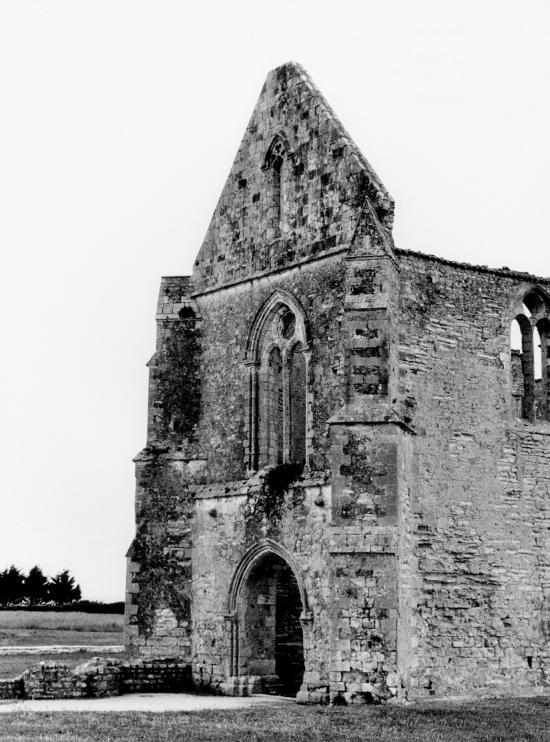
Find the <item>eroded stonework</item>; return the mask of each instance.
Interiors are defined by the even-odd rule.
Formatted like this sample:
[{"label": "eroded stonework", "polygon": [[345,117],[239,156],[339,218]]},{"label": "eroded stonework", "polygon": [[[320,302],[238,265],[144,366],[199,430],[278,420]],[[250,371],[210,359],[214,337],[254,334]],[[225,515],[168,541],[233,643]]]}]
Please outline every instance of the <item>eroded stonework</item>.
[{"label": "eroded stonework", "polygon": [[[469,266],[395,248],[392,237],[393,201],[302,68],[292,62],[269,73],[190,276],[162,279],[157,312],[157,347],[150,366],[148,441],[136,460],[136,536],[128,554],[126,644],[141,655],[174,655],[191,664],[195,684],[228,693],[265,692],[295,694],[303,701],[364,703],[394,698],[548,691],[550,680],[550,427],[549,416],[550,280],[508,271]],[[520,327],[521,348],[511,348],[510,331],[513,321]]]}]

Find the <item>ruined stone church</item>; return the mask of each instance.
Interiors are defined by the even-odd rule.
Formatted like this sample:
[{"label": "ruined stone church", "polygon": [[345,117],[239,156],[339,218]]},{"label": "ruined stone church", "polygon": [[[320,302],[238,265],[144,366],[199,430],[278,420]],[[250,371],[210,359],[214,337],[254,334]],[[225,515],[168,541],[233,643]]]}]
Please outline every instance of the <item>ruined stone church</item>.
[{"label": "ruined stone church", "polygon": [[395,247],[392,237],[394,201],[301,66],[289,62],[268,74],[190,275],[162,278],[157,311],[157,347],[149,365],[148,443],[136,458],[136,535],[128,553],[126,640],[131,652],[186,658],[196,685],[227,693],[279,693],[318,703],[337,698],[349,702],[548,691],[550,679],[550,280],[508,270],[467,265]]}]

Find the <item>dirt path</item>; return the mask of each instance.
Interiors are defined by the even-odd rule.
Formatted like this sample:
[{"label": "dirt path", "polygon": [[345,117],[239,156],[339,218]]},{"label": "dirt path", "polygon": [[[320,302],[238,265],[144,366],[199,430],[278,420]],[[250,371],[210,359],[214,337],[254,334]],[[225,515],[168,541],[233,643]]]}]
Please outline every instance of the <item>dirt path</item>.
[{"label": "dirt path", "polygon": [[23,712],[122,712],[132,711],[149,712],[220,710],[229,710],[261,705],[270,705],[295,703],[294,699],[263,695],[248,697],[209,696],[182,693],[178,694],[159,693],[153,694],[139,693],[99,699],[71,699],[0,701],[0,713]]},{"label": "dirt path", "polygon": [[106,653],[120,653],[125,651],[124,645],[55,645],[33,646],[0,646],[0,656],[21,655],[35,655],[39,654],[43,655],[66,654],[84,652],[105,654]]}]

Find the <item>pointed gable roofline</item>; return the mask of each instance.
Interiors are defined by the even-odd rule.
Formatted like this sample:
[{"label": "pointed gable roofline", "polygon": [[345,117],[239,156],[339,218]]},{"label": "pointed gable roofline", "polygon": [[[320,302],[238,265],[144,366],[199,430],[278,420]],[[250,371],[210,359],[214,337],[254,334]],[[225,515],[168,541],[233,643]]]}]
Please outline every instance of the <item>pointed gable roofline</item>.
[{"label": "pointed gable roofline", "polygon": [[385,254],[393,257],[392,231],[394,208],[393,200],[370,165],[303,68],[295,62],[290,62],[271,71],[267,77],[243,137],[197,258],[193,275],[194,293],[209,291],[340,252],[349,251],[353,254]]},{"label": "pointed gable roofline", "polygon": [[341,121],[302,65],[295,61],[291,61],[269,72],[266,81],[272,76],[278,76],[284,71],[289,69],[297,72],[311,91],[312,95],[316,96],[340,135],[346,142],[351,151],[355,156],[367,175],[370,182],[367,188],[369,199],[375,208],[385,227],[391,230],[393,223],[395,203],[373,168],[347,131]]}]

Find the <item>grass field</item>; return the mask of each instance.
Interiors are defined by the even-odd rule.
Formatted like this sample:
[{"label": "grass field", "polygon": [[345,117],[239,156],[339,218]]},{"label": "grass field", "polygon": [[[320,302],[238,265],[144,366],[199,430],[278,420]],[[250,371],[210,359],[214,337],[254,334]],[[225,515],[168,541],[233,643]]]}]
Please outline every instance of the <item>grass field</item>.
[{"label": "grass field", "polygon": [[181,742],[255,742],[262,740],[273,742],[548,742],[550,738],[550,699],[504,699],[465,704],[429,704],[405,707],[393,706],[349,708],[328,708],[291,706],[256,708],[246,710],[156,714],[136,713],[20,713],[0,715],[0,738],[7,741],[44,742],[94,742],[98,741]]},{"label": "grass field", "polygon": [[126,653],[103,653],[100,646],[97,651],[89,652],[80,652],[74,653],[18,655],[0,656],[0,678],[13,678],[19,675],[33,665],[42,662],[59,662],[74,667],[95,657],[107,656],[119,659],[123,659],[127,657]]},{"label": "grass field", "polygon": [[100,647],[106,645],[122,645],[123,616],[115,614],[102,614],[18,611],[0,611],[0,646],[94,645],[98,647],[98,651],[86,653],[51,655],[20,655],[0,656],[0,678],[13,678],[32,665],[42,661],[58,661],[74,666],[101,654]]},{"label": "grass field", "polygon": [[0,611],[0,646],[48,645],[57,644],[67,645],[82,644],[90,645],[121,644],[124,616],[115,614],[101,614],[21,611]]}]

